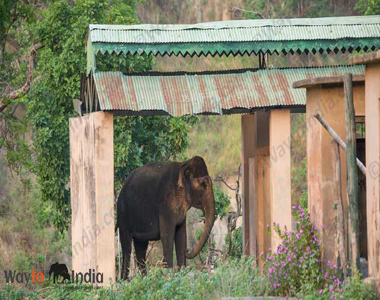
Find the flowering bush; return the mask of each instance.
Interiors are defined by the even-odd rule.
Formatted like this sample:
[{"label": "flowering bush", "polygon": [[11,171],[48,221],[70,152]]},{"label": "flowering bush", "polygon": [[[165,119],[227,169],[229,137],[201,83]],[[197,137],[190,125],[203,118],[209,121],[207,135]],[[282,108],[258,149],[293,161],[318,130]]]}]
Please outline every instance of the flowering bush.
[{"label": "flowering bush", "polygon": [[[335,299],[377,299],[374,290],[368,285],[363,283],[359,275],[348,280],[347,284],[343,279],[342,268],[335,265],[329,261],[326,271],[322,272],[321,263],[321,254],[317,228],[312,225],[310,219],[310,214],[305,212],[301,205],[297,207],[293,206],[293,214],[296,227],[294,231],[281,230],[278,224],[273,223],[274,231],[278,234],[282,241],[275,251],[270,250],[264,261],[264,274],[271,283],[275,295],[282,296],[297,296],[301,299],[307,300],[311,299],[316,300]],[[267,225],[269,231],[270,233],[269,225]]]},{"label": "flowering bush", "polygon": [[278,224],[274,223],[274,231],[282,238],[282,243],[273,252],[270,248],[268,254],[264,262],[264,272],[272,283],[275,295],[292,296],[322,287],[324,279],[321,273],[321,266],[320,259],[321,255],[317,229],[311,224],[309,213],[305,213],[304,209],[301,206],[293,207],[293,212],[296,228],[294,231],[281,230]]}]

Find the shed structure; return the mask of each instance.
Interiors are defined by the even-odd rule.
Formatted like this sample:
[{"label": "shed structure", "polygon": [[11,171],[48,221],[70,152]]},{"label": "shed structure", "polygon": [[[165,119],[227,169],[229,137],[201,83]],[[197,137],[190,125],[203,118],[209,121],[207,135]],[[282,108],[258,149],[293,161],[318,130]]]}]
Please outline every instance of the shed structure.
[{"label": "shed structure", "polygon": [[[125,115],[165,115],[180,116],[192,114],[214,114],[221,115],[237,113],[242,114],[243,217],[243,232],[244,254],[257,255],[270,247],[276,247],[279,241],[265,236],[265,225],[273,220],[290,229],[292,225],[291,213],[290,142],[290,112],[305,112],[306,91],[291,89],[294,81],[315,77],[334,75],[346,73],[363,74],[363,66],[347,66],[319,68],[265,69],[265,54],[335,52],[372,51],[380,48],[380,16],[309,19],[255,20],[216,22],[186,25],[89,25],[86,44],[87,58],[87,73],[82,77],[81,94],[83,116],[70,120],[71,147],[82,145],[81,151],[71,151],[71,182],[81,181],[77,189],[71,189],[72,207],[80,207],[72,216],[73,246],[77,243],[84,245],[83,229],[88,226],[99,227],[104,238],[93,238],[87,247],[83,246],[77,256],[73,256],[73,269],[86,271],[95,265],[99,273],[103,267],[108,270],[105,278],[115,279],[114,252],[110,236],[114,238],[114,225],[103,225],[105,213],[113,206],[113,199],[101,196],[113,194],[113,182],[101,174],[89,170],[103,166],[108,174],[113,174],[113,152],[103,145],[112,143],[112,114]],[[254,54],[258,56],[260,69],[232,70],[216,72],[123,74],[119,72],[98,72],[96,64],[97,55],[180,55],[185,56]],[[111,255],[85,262],[80,258],[84,255],[94,256],[107,250]],[[89,186],[93,187],[89,201],[80,200],[90,191]],[[94,154],[91,159],[85,159],[88,151]],[[85,127],[74,125],[83,123]]]},{"label": "shed structure", "polygon": [[[346,188],[347,184],[347,176],[346,155],[345,151],[340,150],[340,162],[337,158],[337,148],[335,140],[317,120],[315,116],[320,115],[346,143],[346,123],[344,93],[343,76],[331,76],[306,79],[294,83],[292,87],[306,89],[306,111],[307,145],[308,203],[308,210],[311,214],[311,219],[314,225],[320,230],[319,234],[321,245],[330,245],[322,248],[322,258],[323,266],[327,268],[329,262],[344,261],[338,250],[343,239],[348,242],[346,236],[340,237],[337,229],[339,201],[342,200],[344,220],[343,229],[347,232],[347,221],[348,209]],[[363,123],[365,119],[365,84],[364,75],[353,75],[353,97],[356,123]],[[363,188],[359,187],[359,191],[363,192],[360,196],[359,207],[360,220],[365,221],[359,224],[360,236],[360,257],[367,258],[367,243],[366,216],[365,175],[361,174]],[[357,137],[357,145],[359,148],[365,138]],[[360,154],[364,152],[359,149],[358,154],[363,162],[364,160]],[[345,257],[349,256],[347,251]]]},{"label": "shed structure", "polygon": [[367,218],[368,257],[368,274],[369,276],[367,280],[375,285],[378,292],[380,295],[380,50],[371,53],[359,55],[351,58],[349,63],[356,64],[363,64],[366,66],[365,73],[365,110],[366,146],[365,161],[367,168],[366,184],[367,204],[366,208]]}]

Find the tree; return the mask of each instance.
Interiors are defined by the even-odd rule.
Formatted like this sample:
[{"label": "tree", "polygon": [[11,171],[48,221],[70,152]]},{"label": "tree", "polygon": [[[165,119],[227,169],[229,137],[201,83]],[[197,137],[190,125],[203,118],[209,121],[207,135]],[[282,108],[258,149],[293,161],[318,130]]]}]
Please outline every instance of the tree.
[{"label": "tree", "polygon": [[[36,44],[44,45],[37,54],[34,74],[40,78],[33,83],[28,94],[22,96],[22,101],[26,108],[25,126],[30,125],[33,131],[33,142],[29,153],[24,157],[22,165],[35,174],[41,190],[41,196],[44,201],[51,201],[55,208],[52,220],[56,227],[62,230],[68,227],[70,218],[69,165],[69,136],[68,119],[73,116],[72,99],[79,98],[80,82],[80,74],[85,72],[86,66],[85,41],[88,25],[92,23],[121,24],[130,24],[137,23],[134,1],[118,0],[85,0],[65,1],[61,0],[52,2],[40,11],[35,23],[24,24],[18,42],[25,50]],[[170,117],[131,117],[115,118],[114,134],[115,140],[115,193],[119,189],[127,174],[133,169],[152,160],[161,161],[180,157],[187,144],[187,133],[190,127],[197,119],[193,117],[174,118]],[[125,72],[142,72],[150,70],[153,58],[145,56],[105,56],[100,58],[97,65],[99,70],[119,70]],[[9,110],[5,110],[1,116],[9,115]],[[7,141],[3,137],[2,146],[7,145]],[[21,122],[12,117],[12,122]],[[12,150],[18,151],[18,146]]]},{"label": "tree", "polygon": [[369,15],[373,15],[380,14],[380,0],[360,0],[358,1],[357,2],[355,8],[357,10],[362,14]]}]

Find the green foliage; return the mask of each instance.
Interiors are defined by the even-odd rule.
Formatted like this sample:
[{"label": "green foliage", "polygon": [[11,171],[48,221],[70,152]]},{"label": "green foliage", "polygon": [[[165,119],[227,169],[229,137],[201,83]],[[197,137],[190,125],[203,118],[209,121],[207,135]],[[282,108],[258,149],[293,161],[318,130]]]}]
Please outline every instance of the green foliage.
[{"label": "green foliage", "polygon": [[230,199],[228,195],[226,194],[220,189],[215,185],[213,185],[213,189],[215,201],[215,217],[216,219],[219,218],[221,219],[227,215],[227,211],[230,204]]},{"label": "green foliage", "polygon": [[302,194],[301,198],[300,199],[300,204],[302,208],[306,211],[307,211],[308,207],[308,192],[306,189]]},{"label": "green foliage", "polygon": [[264,0],[245,0],[245,8],[244,17],[249,19],[266,18],[290,18],[313,17],[323,17],[330,16],[332,12],[330,8],[330,1],[326,0],[312,1],[304,1],[296,0],[280,1],[276,0],[272,1]]},{"label": "green foliage", "polygon": [[[206,270],[200,271],[195,268],[182,268],[176,274],[173,270],[152,266],[148,267],[148,272],[146,276],[137,275],[129,282],[118,282],[111,288],[94,289],[85,285],[77,286],[71,284],[53,285],[41,289],[37,288],[33,291],[17,290],[9,284],[0,291],[0,300],[14,299],[19,300],[27,299],[34,300],[42,299],[59,300],[67,300],[98,299],[111,300],[116,299],[127,300],[186,299],[190,300],[207,299],[219,299],[223,297],[256,297],[273,295],[273,291],[267,279],[261,275],[252,258],[248,259],[243,256],[240,260],[232,259],[223,264],[219,264],[211,273]],[[372,300],[376,299],[375,293],[369,285],[365,285],[358,276],[348,281],[343,288],[343,299],[362,300]],[[322,293],[320,294],[319,290],[312,290],[302,296],[302,299],[313,300],[327,300],[331,298]]]},{"label": "green foliage", "polygon": [[354,8],[362,14],[369,15],[375,15],[380,14],[380,0],[358,0]]},{"label": "green foliage", "polygon": [[[242,257],[243,253],[243,243],[242,226],[241,226],[232,231],[231,244],[231,249],[229,255],[229,257],[237,259],[239,259]],[[228,246],[228,237],[226,234],[225,241],[225,248],[229,247]]]},{"label": "green foliage", "polygon": [[[22,24],[22,31],[15,37],[20,46],[20,53],[28,51],[32,44],[41,43],[45,46],[37,53],[35,77],[39,76],[39,80],[35,81],[29,94],[16,100],[26,105],[27,114],[20,119],[13,116],[10,109],[3,112],[2,116],[7,120],[8,128],[6,136],[2,133],[0,137],[0,147],[7,148],[7,163],[28,183],[29,173],[33,172],[37,177],[43,201],[52,203],[51,217],[55,226],[61,230],[67,229],[70,218],[70,192],[68,186],[70,172],[69,163],[69,136],[68,119],[73,116],[72,99],[79,99],[80,81],[80,74],[85,72],[86,64],[85,41],[89,23],[124,24],[137,23],[135,8],[136,1],[114,0],[84,0],[68,1],[60,0],[46,3],[38,13],[39,17],[35,21]],[[187,146],[187,134],[190,128],[197,121],[196,117],[173,118],[169,117],[131,117],[121,118],[115,117],[114,125],[115,147],[115,193],[117,194],[125,178],[131,170],[148,162],[180,159]],[[151,69],[152,58],[145,56],[105,56],[98,56],[98,70],[118,70],[124,72],[144,72]],[[26,63],[22,64],[23,72],[6,71],[12,60],[8,59],[6,67],[0,69],[0,75],[8,80],[19,75],[19,80],[12,80],[17,87],[24,82]],[[25,136],[30,126],[33,131],[32,145],[26,142]],[[46,1],[37,1],[40,5]]]},{"label": "green foliage", "polygon": [[344,299],[370,300],[375,300],[376,298],[376,293],[373,288],[370,284],[364,284],[363,280],[361,279],[360,275],[355,275],[354,277],[350,278],[347,279],[347,283],[344,287],[343,291],[343,295]]},{"label": "green foliage", "polygon": [[[341,293],[342,297],[336,297],[336,299],[342,299],[365,300],[373,300],[377,299],[376,297],[376,293],[371,285],[365,284],[358,274],[353,277],[347,279],[347,283],[341,287],[342,292]],[[335,297],[332,297],[330,292],[323,290],[315,290],[303,295],[302,299],[307,300],[326,300],[335,299]]]},{"label": "green foliage", "polygon": [[296,229],[292,231],[281,230],[278,224],[274,223],[274,231],[282,240],[281,244],[273,251],[270,250],[264,262],[264,271],[272,283],[276,295],[283,296],[295,296],[300,293],[304,293],[321,287],[323,278],[320,270],[321,262],[320,264],[321,254],[319,244],[318,233],[310,221],[309,215],[305,213],[301,206],[297,208],[293,206],[293,213],[295,221]]},{"label": "green foliage", "polygon": [[[71,285],[55,285],[54,287],[21,294],[34,299],[41,299],[62,300],[70,299],[74,300],[91,299],[102,299],[106,300],[117,299],[139,300],[184,299],[192,300],[199,299],[219,299],[222,297],[230,297],[234,296],[239,297],[254,295],[265,295],[267,292],[267,287],[264,282],[260,277],[252,259],[243,258],[240,260],[232,260],[226,264],[221,264],[215,269],[213,273],[208,273],[207,269],[200,271],[194,268],[182,268],[179,272],[175,273],[172,269],[166,269],[158,267],[149,267],[147,276],[138,275],[129,282],[119,282],[112,288],[94,289],[83,287],[74,287]],[[8,287],[0,292],[0,299],[14,299],[6,297],[16,294],[12,287]],[[21,295],[18,299],[24,299]]]},{"label": "green foliage", "polygon": [[333,264],[329,261],[326,270],[322,273],[320,243],[317,230],[311,223],[310,218],[310,214],[305,212],[301,206],[297,207],[293,206],[293,215],[295,220],[296,228],[294,231],[282,231],[278,224],[274,224],[274,230],[282,240],[275,251],[270,250],[264,262],[264,275],[267,276],[273,288],[272,293],[278,296],[296,296],[303,299],[376,299],[375,293],[371,287],[363,283],[359,276],[354,277],[345,282],[342,279],[342,267]]},{"label": "green foliage", "polygon": [[4,289],[2,290],[0,290],[0,300],[23,300],[25,299],[27,294],[28,294],[25,290],[19,289],[15,289],[11,286],[13,285],[6,285]]},{"label": "green foliage", "polygon": [[119,191],[128,173],[134,169],[144,164],[154,161],[164,161],[170,158],[174,160],[183,160],[181,153],[188,147],[188,132],[192,125],[196,124],[198,118],[189,116],[178,118],[164,116],[162,117],[139,117],[115,118],[114,135],[115,179],[115,192]]}]

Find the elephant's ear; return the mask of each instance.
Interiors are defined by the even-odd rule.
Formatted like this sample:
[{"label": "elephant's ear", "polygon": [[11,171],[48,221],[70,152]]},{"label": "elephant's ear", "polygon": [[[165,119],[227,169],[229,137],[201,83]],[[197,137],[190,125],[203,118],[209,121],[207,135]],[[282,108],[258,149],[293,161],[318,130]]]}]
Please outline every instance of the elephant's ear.
[{"label": "elephant's ear", "polygon": [[189,182],[193,177],[193,175],[191,171],[191,169],[188,163],[183,163],[181,166],[179,173],[178,185],[180,188],[184,188]]}]

